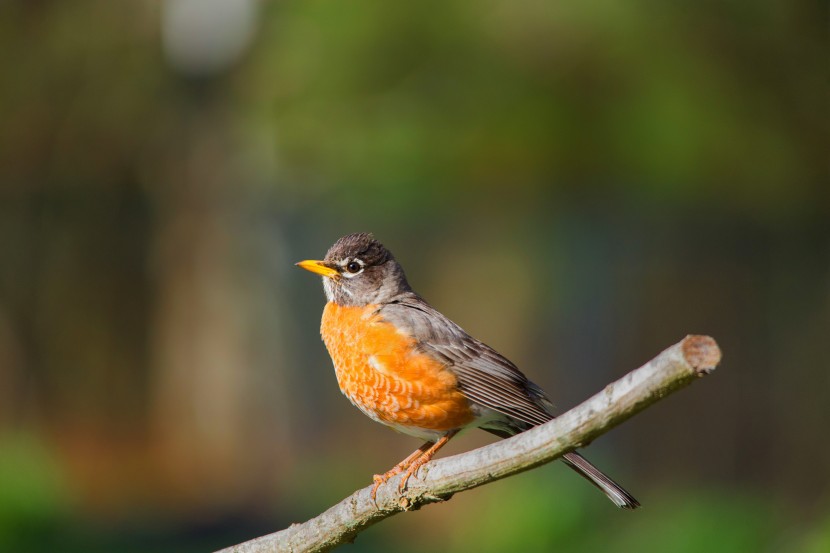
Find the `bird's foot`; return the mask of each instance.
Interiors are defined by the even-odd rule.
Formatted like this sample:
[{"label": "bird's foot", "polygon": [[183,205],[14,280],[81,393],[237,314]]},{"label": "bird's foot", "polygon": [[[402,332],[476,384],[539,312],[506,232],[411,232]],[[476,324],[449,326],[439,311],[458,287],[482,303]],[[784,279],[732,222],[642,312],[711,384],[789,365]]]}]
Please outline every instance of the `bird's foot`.
[{"label": "bird's foot", "polygon": [[383,484],[385,484],[389,479],[403,471],[405,467],[403,467],[399,464],[392,468],[392,469],[381,475],[375,474],[373,477],[374,484],[370,493],[372,501],[376,503],[376,496],[378,488]]}]

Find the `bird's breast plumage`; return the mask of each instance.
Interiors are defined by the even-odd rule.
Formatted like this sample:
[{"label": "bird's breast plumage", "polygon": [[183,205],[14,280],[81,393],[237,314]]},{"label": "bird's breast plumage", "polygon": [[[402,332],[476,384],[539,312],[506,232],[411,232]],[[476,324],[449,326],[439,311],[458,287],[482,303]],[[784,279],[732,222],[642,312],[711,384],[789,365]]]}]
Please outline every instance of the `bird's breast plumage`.
[{"label": "bird's breast plumage", "polygon": [[375,420],[412,435],[428,438],[469,425],[475,417],[468,400],[459,389],[456,377],[442,362],[418,350],[415,340],[378,315],[378,305],[358,306],[343,306],[330,302],[325,306],[320,332],[332,359],[340,389],[361,411]]}]

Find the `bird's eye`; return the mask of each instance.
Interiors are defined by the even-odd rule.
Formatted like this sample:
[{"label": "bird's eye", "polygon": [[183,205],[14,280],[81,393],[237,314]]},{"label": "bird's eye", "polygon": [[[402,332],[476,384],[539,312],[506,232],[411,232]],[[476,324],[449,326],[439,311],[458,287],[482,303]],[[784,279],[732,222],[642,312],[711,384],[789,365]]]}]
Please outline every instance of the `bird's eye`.
[{"label": "bird's eye", "polygon": [[361,264],[356,261],[352,261],[347,264],[345,268],[347,272],[352,273],[354,274],[359,272],[362,268]]}]

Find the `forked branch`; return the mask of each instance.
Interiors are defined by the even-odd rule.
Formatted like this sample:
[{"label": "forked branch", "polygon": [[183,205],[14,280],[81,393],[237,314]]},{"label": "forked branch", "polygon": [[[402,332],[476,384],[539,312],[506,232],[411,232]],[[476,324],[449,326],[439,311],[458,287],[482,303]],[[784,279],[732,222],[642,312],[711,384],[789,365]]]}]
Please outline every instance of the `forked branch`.
[{"label": "forked branch", "polygon": [[721,353],[714,339],[707,336],[690,335],[667,349],[647,364],[631,372],[584,402],[549,422],[508,439],[471,451],[428,463],[410,480],[404,493],[398,493],[399,476],[392,479],[378,490],[376,505],[370,498],[371,486],[361,489],[313,519],[223,550],[218,553],[312,552],[327,551],[341,544],[353,541],[356,535],[371,525],[403,511],[417,509],[426,504],[450,499],[452,495],[547,463],[576,448],[581,447],[662,398],[714,370],[720,361]]}]

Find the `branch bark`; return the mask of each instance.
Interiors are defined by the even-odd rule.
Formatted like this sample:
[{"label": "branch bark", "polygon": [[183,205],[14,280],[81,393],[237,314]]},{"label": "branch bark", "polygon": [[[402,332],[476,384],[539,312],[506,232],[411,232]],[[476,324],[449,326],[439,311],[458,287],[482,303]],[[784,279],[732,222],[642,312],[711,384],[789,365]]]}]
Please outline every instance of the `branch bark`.
[{"label": "branch bark", "polygon": [[359,490],[315,518],[274,533],[222,550],[218,553],[311,552],[326,551],[355,539],[356,535],[371,525],[400,512],[417,509],[426,504],[448,500],[454,494],[545,464],[576,448],[583,447],[602,434],[664,397],[714,370],[720,361],[721,351],[712,337],[691,335],[667,349],[647,364],[633,371],[576,407],[547,423],[505,440],[468,452],[428,463],[409,480],[407,488],[402,494],[398,493],[399,475],[378,489],[376,505],[370,498],[371,486]]}]

